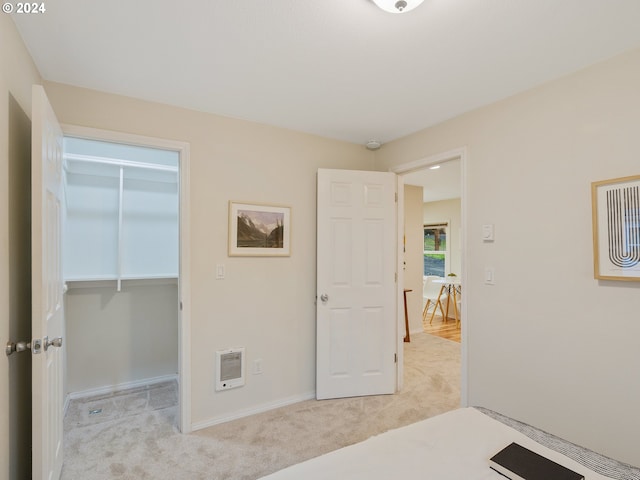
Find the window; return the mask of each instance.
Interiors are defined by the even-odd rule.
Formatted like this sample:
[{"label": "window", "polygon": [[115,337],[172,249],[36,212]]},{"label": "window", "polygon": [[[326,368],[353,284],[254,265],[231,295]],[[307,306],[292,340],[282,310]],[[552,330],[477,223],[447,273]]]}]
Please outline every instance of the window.
[{"label": "window", "polygon": [[448,261],[448,223],[441,223],[439,224],[428,224],[424,225],[424,276],[429,276],[434,275],[444,277],[447,269]]}]

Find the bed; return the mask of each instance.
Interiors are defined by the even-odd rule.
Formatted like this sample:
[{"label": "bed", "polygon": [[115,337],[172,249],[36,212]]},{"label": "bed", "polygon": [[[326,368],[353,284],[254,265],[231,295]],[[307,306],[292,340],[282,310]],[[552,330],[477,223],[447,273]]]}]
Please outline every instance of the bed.
[{"label": "bed", "polygon": [[506,478],[489,468],[488,459],[511,442],[515,442],[581,474],[588,480],[640,480],[640,469],[613,460],[572,444],[542,431],[489,410],[475,407],[459,409],[373,437],[364,441],[287,468],[262,478],[262,480],[311,480],[328,479],[351,480],[425,479],[440,480],[500,480]]}]

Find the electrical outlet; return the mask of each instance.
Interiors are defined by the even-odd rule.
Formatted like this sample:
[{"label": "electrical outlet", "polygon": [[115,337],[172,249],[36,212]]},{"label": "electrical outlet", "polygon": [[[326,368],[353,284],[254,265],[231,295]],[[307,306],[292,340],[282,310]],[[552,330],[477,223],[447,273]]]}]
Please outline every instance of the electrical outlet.
[{"label": "electrical outlet", "polygon": [[484,283],[488,285],[495,285],[495,269],[492,267],[486,267],[485,270],[484,279]]}]

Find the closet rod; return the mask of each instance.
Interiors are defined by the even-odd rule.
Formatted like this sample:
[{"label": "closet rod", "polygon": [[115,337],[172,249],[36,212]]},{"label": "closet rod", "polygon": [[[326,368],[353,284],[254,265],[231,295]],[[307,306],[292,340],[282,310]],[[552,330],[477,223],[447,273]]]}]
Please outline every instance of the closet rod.
[{"label": "closet rod", "polygon": [[163,165],[141,162],[103,157],[99,157],[87,155],[65,153],[64,156],[65,160],[72,160],[81,161],[89,163],[96,163],[112,165],[123,167],[130,167],[162,171],[173,172],[178,173],[178,166]]}]

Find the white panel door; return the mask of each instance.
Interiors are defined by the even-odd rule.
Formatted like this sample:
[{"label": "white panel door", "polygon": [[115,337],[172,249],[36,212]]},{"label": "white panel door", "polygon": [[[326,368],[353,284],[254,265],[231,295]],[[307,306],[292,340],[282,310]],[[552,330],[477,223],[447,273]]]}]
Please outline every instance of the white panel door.
[{"label": "white panel door", "polygon": [[61,345],[64,329],[63,286],[61,258],[62,188],[62,132],[42,86],[34,86],[32,94],[32,298],[32,465],[32,480],[57,480],[60,476],[63,459],[63,351]]},{"label": "white panel door", "polygon": [[396,384],[397,309],[396,304],[396,177],[394,173],[319,169],[318,174],[317,240],[317,364],[316,397],[320,399],[394,393]]}]

